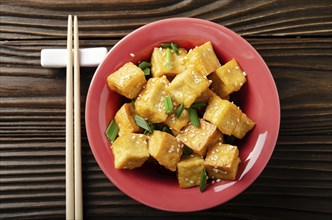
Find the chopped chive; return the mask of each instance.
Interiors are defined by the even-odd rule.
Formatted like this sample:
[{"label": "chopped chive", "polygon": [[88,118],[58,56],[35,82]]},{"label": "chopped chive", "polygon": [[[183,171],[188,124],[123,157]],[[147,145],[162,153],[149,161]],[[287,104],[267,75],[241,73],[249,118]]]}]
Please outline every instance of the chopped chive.
[{"label": "chopped chive", "polygon": [[145,119],[137,115],[135,115],[134,118],[137,125],[142,128],[150,132],[152,132],[152,130],[150,126]]},{"label": "chopped chive", "polygon": [[197,109],[198,108],[206,106],[206,103],[204,102],[197,102],[193,103],[190,107],[191,108]]},{"label": "chopped chive", "polygon": [[109,125],[105,132],[108,139],[113,143],[115,140],[118,134],[119,130],[119,129],[114,120],[112,120]]},{"label": "chopped chive", "polygon": [[145,76],[149,76],[151,71],[150,72],[150,68],[145,68],[143,71]]},{"label": "chopped chive", "polygon": [[151,65],[152,64],[146,61],[143,61],[139,63],[138,67],[142,69],[143,70],[150,67]]},{"label": "chopped chive", "polygon": [[171,43],[171,47],[173,50],[173,52],[174,50],[176,54],[179,55],[179,52],[178,47],[175,43]]},{"label": "chopped chive", "polygon": [[176,117],[179,118],[182,113],[184,109],[184,104],[181,104],[176,111]]},{"label": "chopped chive", "polygon": [[150,124],[151,132],[147,130],[145,130],[143,134],[145,135],[148,134],[152,133],[156,128],[156,124],[151,124],[151,126]]},{"label": "chopped chive", "polygon": [[164,101],[165,109],[166,113],[169,113],[173,111],[173,107],[172,100],[170,95],[168,95],[164,97]]},{"label": "chopped chive", "polygon": [[190,120],[192,124],[193,125],[199,127],[200,125],[200,123],[197,112],[195,109],[191,108],[188,109],[189,115]]},{"label": "chopped chive", "polygon": [[166,132],[171,134],[172,132],[170,128],[168,126],[164,125],[164,127],[162,129],[163,132]]},{"label": "chopped chive", "polygon": [[166,55],[166,64],[169,70],[170,69],[172,68],[171,59],[171,49],[169,48],[167,48]]},{"label": "chopped chive", "polygon": [[165,48],[169,48],[172,49],[171,43],[163,43],[162,42],[161,47]]},{"label": "chopped chive", "polygon": [[200,184],[200,192],[204,192],[206,188],[207,176],[205,169],[203,168],[201,173]]}]

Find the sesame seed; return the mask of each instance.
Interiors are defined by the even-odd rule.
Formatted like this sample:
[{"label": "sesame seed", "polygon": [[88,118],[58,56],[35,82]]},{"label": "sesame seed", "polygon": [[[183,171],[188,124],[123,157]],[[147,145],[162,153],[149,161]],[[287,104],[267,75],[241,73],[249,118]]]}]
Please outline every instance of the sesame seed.
[{"label": "sesame seed", "polygon": [[243,70],[243,75],[246,76],[247,76],[246,72],[244,71]]},{"label": "sesame seed", "polygon": [[193,180],[188,181],[192,184],[194,183]]},{"label": "sesame seed", "polygon": [[162,51],[163,50],[162,47],[159,47],[159,51]]},{"label": "sesame seed", "polygon": [[212,180],[212,184],[216,183],[215,182],[215,180]]},{"label": "sesame seed", "polygon": [[221,180],[222,179],[217,179],[216,182],[220,182]]},{"label": "sesame seed", "polygon": [[230,69],[227,69],[227,72],[230,73]]},{"label": "sesame seed", "polygon": [[190,180],[186,177],[185,180],[187,182]]},{"label": "sesame seed", "polygon": [[132,57],[135,57],[135,54],[134,53],[130,53],[131,58]]},{"label": "sesame seed", "polygon": [[139,144],[141,143],[138,141],[136,141],[137,146]]}]

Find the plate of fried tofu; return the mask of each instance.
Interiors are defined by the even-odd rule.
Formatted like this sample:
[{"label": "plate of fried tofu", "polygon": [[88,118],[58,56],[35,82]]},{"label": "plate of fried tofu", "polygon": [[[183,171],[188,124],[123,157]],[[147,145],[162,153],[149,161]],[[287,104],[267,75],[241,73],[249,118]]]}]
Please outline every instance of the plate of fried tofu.
[{"label": "plate of fried tofu", "polygon": [[154,22],[137,29],[122,39],[110,50],[105,59],[98,67],[91,82],[86,101],[86,129],[90,147],[99,166],[112,183],[128,196],[148,206],[167,211],[184,212],[203,210],[223,204],[243,192],[261,173],[272,155],[278,136],[280,120],[280,109],[278,93],[273,77],[264,61],[254,48],[238,34],[218,24],[205,20],[190,18],[173,18]]}]

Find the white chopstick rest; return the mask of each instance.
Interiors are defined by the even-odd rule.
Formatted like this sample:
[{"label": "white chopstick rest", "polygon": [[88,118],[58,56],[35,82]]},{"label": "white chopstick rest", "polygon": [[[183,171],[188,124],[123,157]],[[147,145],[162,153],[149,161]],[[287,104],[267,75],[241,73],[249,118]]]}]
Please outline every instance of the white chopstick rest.
[{"label": "white chopstick rest", "polygon": [[[65,49],[42,49],[41,52],[41,65],[42,67],[51,68],[61,68],[66,67],[68,58],[67,57],[67,50]],[[107,53],[107,48],[103,47],[98,47],[94,48],[85,48],[79,49],[80,62],[80,66],[83,67],[94,67],[99,65],[105,57]]]}]

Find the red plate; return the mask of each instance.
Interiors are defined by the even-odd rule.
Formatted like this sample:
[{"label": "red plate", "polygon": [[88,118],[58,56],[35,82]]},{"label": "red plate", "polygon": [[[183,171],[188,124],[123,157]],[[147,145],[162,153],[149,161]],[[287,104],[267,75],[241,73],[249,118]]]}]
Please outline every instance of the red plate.
[{"label": "red plate", "polygon": [[[86,126],[89,143],[96,160],[107,177],[123,192],[139,202],[158,209],[171,211],[184,212],[202,210],[222,204],[236,196],[246,189],[260,174],[266,165],[274,149],[278,135],[280,120],[280,110],[278,94],[273,78],[267,66],[261,57],[251,45],[234,32],[220,25],[204,20],[189,18],[174,18],[159,21],[146,25],[134,31],[125,37],[114,46],[97,69],[91,83],[88,93],[86,104]],[[201,193],[198,187],[187,189],[180,189],[175,174],[155,166],[147,164],[140,168],[131,171],[115,170],[113,162],[113,157],[109,143],[105,135],[105,129],[117,110],[122,105],[122,98],[108,89],[106,78],[110,74],[129,61],[136,63],[141,60],[149,58],[154,47],[164,42],[175,42],[181,47],[189,49],[202,44],[207,41],[212,41],[215,52],[222,63],[227,61],[234,57],[247,74],[247,82],[234,98],[236,104],[251,118],[256,122],[256,126],[238,145],[242,162],[239,167],[237,181],[222,181],[218,183],[208,184],[205,192]]]}]

